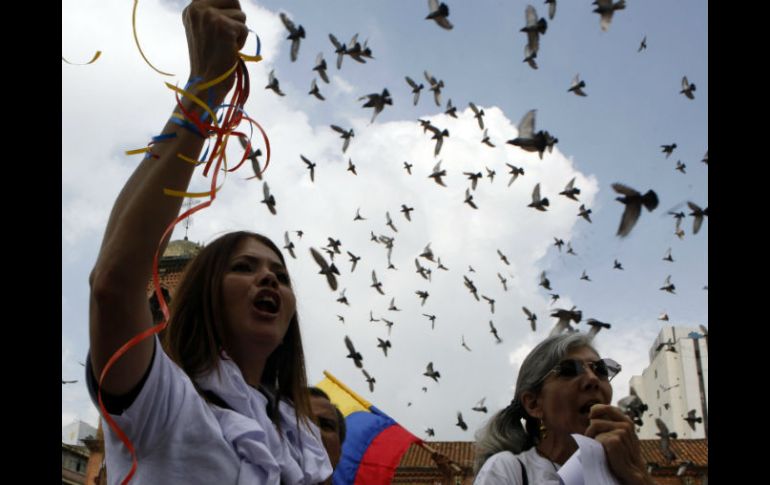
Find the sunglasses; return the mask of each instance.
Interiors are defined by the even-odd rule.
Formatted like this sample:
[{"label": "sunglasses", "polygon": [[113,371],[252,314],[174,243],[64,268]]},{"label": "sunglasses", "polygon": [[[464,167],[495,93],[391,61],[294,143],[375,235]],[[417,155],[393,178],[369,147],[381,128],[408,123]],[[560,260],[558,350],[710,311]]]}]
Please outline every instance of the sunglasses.
[{"label": "sunglasses", "polygon": [[597,361],[584,361],[577,359],[565,359],[558,364],[550,371],[561,377],[572,378],[579,376],[585,372],[586,367],[589,367],[594,374],[600,379],[610,381],[621,371],[621,365],[612,359],[605,358]]}]

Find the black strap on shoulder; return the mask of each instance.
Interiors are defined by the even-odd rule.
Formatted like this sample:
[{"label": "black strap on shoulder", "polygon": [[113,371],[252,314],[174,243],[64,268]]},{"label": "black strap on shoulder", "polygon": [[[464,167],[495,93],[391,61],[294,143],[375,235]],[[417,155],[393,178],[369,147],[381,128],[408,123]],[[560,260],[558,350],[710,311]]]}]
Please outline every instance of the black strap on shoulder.
[{"label": "black strap on shoulder", "polygon": [[208,390],[201,391],[205,398],[210,402],[216,405],[225,409],[232,410],[232,409],[222,398],[212,391]]},{"label": "black strap on shoulder", "polygon": [[522,461],[517,457],[517,461],[520,463],[522,474],[523,485],[528,485],[528,478],[526,470]]},{"label": "black strap on shoulder", "polygon": [[272,421],[277,422],[278,401],[275,397],[275,391],[271,388],[261,384],[257,390],[267,399],[266,410],[267,415]]}]

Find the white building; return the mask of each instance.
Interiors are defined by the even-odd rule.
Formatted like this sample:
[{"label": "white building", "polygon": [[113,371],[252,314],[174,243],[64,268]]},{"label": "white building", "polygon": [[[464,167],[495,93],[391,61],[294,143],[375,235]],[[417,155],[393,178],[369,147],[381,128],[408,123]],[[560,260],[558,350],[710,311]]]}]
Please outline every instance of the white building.
[{"label": "white building", "polygon": [[62,430],[62,443],[72,445],[83,446],[81,440],[89,436],[96,437],[97,429],[85,422],[77,420],[61,428]]},{"label": "white building", "polygon": [[[643,424],[638,433],[640,439],[655,439],[659,431],[654,419],[661,418],[668,428],[669,432],[676,432],[678,438],[693,439],[707,438],[708,414],[708,346],[707,337],[700,329],[667,326],[662,329],[650,349],[650,364],[643,372],[641,376],[631,376],[630,386],[648,407],[642,416]],[[696,420],[700,418],[700,422],[685,420],[692,409]]]}]

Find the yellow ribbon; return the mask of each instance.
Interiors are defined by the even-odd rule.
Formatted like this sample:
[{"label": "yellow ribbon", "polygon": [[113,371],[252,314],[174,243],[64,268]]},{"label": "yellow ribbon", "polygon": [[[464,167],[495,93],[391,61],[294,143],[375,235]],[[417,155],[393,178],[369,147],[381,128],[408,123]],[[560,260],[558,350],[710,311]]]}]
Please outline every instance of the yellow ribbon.
[{"label": "yellow ribbon", "polygon": [[68,64],[73,65],[86,65],[94,63],[101,55],[102,51],[96,51],[96,52],[91,60],[85,63],[74,63],[69,61],[65,58],[62,55],[62,60]]},{"label": "yellow ribbon", "polygon": [[138,36],[136,28],[136,15],[138,4],[138,0],[134,0],[134,5],[132,19],[132,25],[135,42],[140,53],[140,54],[147,64],[154,70],[162,75],[169,76],[174,76],[174,74],[168,73],[161,71],[153,66],[147,58],[143,52],[141,47],[139,43]]}]

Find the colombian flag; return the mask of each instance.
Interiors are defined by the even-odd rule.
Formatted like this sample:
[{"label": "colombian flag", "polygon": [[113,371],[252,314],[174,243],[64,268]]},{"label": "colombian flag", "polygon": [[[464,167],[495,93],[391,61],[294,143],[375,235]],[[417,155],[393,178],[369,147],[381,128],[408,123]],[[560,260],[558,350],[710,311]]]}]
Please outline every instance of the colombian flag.
[{"label": "colombian flag", "polygon": [[422,443],[421,439],[415,436],[402,427],[391,418],[343,384],[328,372],[324,371],[325,378],[316,385],[328,394],[331,400],[340,410],[346,419],[347,431],[340,462],[334,472],[333,485],[369,485],[390,484],[402,456],[412,443]]}]

